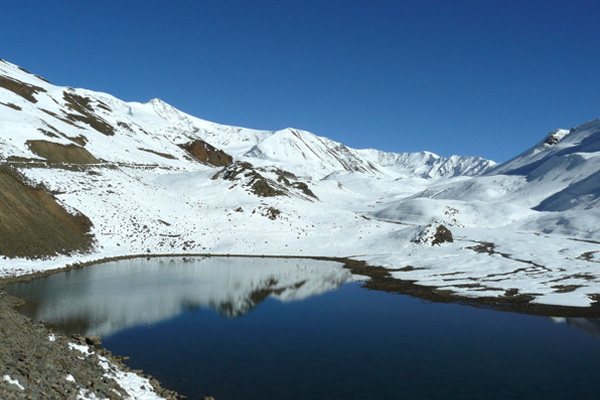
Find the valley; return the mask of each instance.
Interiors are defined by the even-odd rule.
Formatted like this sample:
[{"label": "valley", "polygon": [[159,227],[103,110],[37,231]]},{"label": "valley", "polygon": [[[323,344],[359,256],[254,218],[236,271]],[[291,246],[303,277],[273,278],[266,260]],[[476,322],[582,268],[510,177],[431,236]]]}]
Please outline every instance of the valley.
[{"label": "valley", "polygon": [[[475,157],[439,157],[429,152],[397,154],[355,149],[292,127],[275,132],[220,125],[190,116],[157,99],[144,103],[127,103],[103,93],[55,86],[3,60],[0,64],[2,87],[0,158],[4,167],[15,171],[28,186],[45,190],[71,215],[85,222],[78,240],[66,245],[45,240],[55,251],[33,247],[30,252],[18,253],[8,241],[0,265],[1,276],[12,276],[110,257],[146,254],[206,254],[347,257],[392,270],[414,267],[410,272],[393,272],[395,278],[469,297],[504,297],[507,293],[528,297],[535,303],[589,308],[599,291],[597,243],[600,239],[597,171],[600,166],[600,122],[592,121],[572,129],[552,132],[531,149],[502,164]],[[442,225],[450,231],[455,241],[433,246],[426,233]],[[14,217],[30,226],[25,210]],[[488,242],[494,251],[473,251]],[[8,219],[3,228],[17,224]],[[58,230],[58,224],[44,223]]]},{"label": "valley", "polygon": [[260,256],[344,260],[351,272],[364,278],[364,287],[388,292],[408,294],[428,301],[453,302],[507,311],[558,317],[600,317],[600,173],[600,119],[540,136],[540,142],[508,161],[500,164],[474,156],[440,157],[432,153],[387,153],[371,149],[358,150],[296,128],[266,131],[217,124],[188,115],[156,98],[146,103],[125,102],[105,93],[57,86],[6,61],[0,60],[0,278],[7,282],[114,259],[157,256]]}]

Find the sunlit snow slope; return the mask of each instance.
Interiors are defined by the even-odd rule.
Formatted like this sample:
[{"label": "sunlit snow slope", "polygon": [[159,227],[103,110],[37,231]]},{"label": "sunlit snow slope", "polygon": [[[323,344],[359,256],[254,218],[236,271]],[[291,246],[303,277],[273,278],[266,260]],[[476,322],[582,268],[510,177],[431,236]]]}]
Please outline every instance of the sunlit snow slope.
[{"label": "sunlit snow slope", "polygon": [[[33,259],[36,254],[0,260],[0,274],[9,275],[62,266],[68,263],[135,254],[246,254],[353,257],[391,270],[394,277],[472,297],[492,297],[507,300],[518,295],[534,302],[590,307],[600,292],[599,252],[600,121],[592,121],[570,130],[556,130],[528,151],[500,165],[477,157],[440,157],[429,152],[396,154],[372,150],[357,150],[299,129],[288,128],[273,132],[220,125],[188,115],[157,99],[144,103],[124,102],[108,94],[56,86],[5,61],[0,61],[0,173],[9,173],[51,194],[69,213],[87,216],[91,222],[92,250],[76,252],[56,249],[56,254]],[[455,241],[434,246],[436,229],[442,224],[450,230]]]}]

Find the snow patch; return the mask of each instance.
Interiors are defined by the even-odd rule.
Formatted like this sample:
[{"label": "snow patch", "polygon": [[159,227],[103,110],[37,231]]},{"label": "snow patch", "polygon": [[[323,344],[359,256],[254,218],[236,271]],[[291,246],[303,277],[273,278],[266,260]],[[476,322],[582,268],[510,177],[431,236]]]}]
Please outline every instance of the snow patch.
[{"label": "snow patch", "polygon": [[[130,399],[143,400],[158,400],[163,398],[158,396],[147,378],[141,377],[134,373],[122,371],[105,357],[97,354],[99,361],[99,365],[105,370],[105,376],[116,381],[128,395]],[[70,349],[83,353],[86,357],[92,354],[88,346],[72,343],[68,343]],[[82,388],[79,393],[78,398],[85,399],[96,399],[97,397],[92,393]],[[65,378],[69,380],[70,375]]]},{"label": "snow patch", "polygon": [[105,376],[111,379],[113,379],[124,389],[131,399],[142,400],[160,400],[164,398],[157,395],[152,387],[149,380],[138,375],[132,372],[124,372],[114,366],[109,360],[102,356],[98,356],[100,360],[100,364],[104,369],[106,371]]},{"label": "snow patch", "polygon": [[9,384],[11,384],[17,386],[20,390],[24,390],[25,388],[20,384],[18,380],[14,379],[13,379],[8,375],[4,375],[3,378],[3,380]]}]

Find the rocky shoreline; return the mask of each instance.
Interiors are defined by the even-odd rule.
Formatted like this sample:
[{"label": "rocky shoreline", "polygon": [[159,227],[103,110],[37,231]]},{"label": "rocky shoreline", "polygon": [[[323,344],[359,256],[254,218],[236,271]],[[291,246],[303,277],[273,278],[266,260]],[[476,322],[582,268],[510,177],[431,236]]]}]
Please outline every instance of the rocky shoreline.
[{"label": "rocky shoreline", "polygon": [[24,399],[55,399],[106,398],[112,400],[131,398],[136,398],[135,394],[126,391],[118,382],[117,376],[129,380],[135,375],[139,379],[133,379],[142,391],[154,391],[161,398],[172,400],[185,398],[172,391],[162,388],[157,380],[138,371],[132,371],[123,363],[121,358],[100,347],[97,339],[91,338],[86,339],[78,335],[68,337],[52,332],[41,323],[33,321],[17,312],[14,308],[21,301],[4,293],[0,293],[0,391],[3,400]]},{"label": "rocky shoreline", "polygon": [[[151,255],[145,254],[108,258],[91,262],[72,264],[62,268],[0,279],[0,392],[3,400],[22,399],[64,399],[97,398],[117,399],[138,398],[128,387],[129,393],[117,381],[125,375],[137,377],[138,390],[146,394],[144,398],[153,393],[159,398],[171,400],[182,399],[186,397],[162,387],[157,380],[137,370],[133,371],[122,362],[127,358],[114,355],[102,348],[98,338],[84,338],[79,335],[69,337],[53,332],[40,321],[34,321],[16,311],[16,307],[24,302],[1,291],[6,284],[34,279],[103,262],[140,257],[160,257],[195,256],[189,254]],[[533,305],[527,296],[506,296],[491,298],[468,298],[434,288],[421,286],[409,281],[394,279],[386,268],[369,266],[366,262],[343,258],[298,256],[294,257],[275,256],[202,254],[196,256],[294,258],[307,258],[340,262],[354,274],[364,276],[366,280],[363,286],[368,289],[409,295],[429,301],[440,302],[451,302],[495,310],[549,316],[600,317],[600,302],[596,302],[591,308]]]}]

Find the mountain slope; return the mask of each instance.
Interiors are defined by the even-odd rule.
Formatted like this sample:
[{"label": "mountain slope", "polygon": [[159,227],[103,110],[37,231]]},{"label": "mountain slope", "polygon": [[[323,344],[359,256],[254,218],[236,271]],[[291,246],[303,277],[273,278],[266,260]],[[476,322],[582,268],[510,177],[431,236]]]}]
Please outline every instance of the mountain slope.
[{"label": "mountain slope", "polygon": [[158,99],[154,99],[145,104],[123,102],[107,94],[55,86],[36,76],[32,75],[5,61],[0,61],[0,88],[3,92],[0,103],[1,129],[5,132],[0,143],[0,157],[30,159],[45,156],[35,153],[27,143],[34,141],[47,141],[64,145],[84,147],[91,157],[108,162],[158,165],[175,168],[189,168],[190,159],[186,153],[185,144],[200,139],[238,159],[253,160],[260,164],[286,165],[293,173],[321,178],[333,172],[341,170],[371,174],[394,175],[393,170],[398,169],[410,174],[431,178],[481,173],[494,163],[471,157],[454,157],[446,159],[430,154],[386,154],[369,151],[357,151],[334,141],[292,128],[274,132],[219,125],[193,117],[180,111]]},{"label": "mountain slope", "polygon": [[50,195],[41,188],[35,188],[23,183],[23,178],[15,171],[9,168],[3,167],[0,171],[0,228],[0,254],[10,257],[24,257],[28,256],[43,257],[54,256],[58,253],[68,253],[91,250],[92,242],[89,232],[92,223],[88,218],[78,213],[72,214],[68,212]]},{"label": "mountain slope", "polygon": [[[87,218],[94,246],[53,247],[45,260],[27,260],[36,254],[6,254],[0,260],[0,276],[19,274],[104,258],[146,254],[205,254],[349,257],[387,268],[391,277],[467,297],[485,297],[501,303],[517,299],[547,304],[593,307],[600,294],[599,253],[596,243],[600,242],[599,182],[600,121],[593,121],[568,131],[555,131],[531,149],[501,165],[476,157],[439,157],[429,152],[393,154],[372,150],[356,150],[308,132],[290,128],[272,132],[220,125],[188,115],[155,98],[148,103],[124,102],[108,94],[56,86],[5,61],[0,61],[0,166],[13,169],[57,204],[67,216]],[[450,230],[455,241],[434,246],[421,239],[423,232],[435,232],[440,224]],[[37,231],[34,223],[39,212],[26,219],[23,213],[10,226],[22,223]],[[8,216],[7,200],[0,207]]]},{"label": "mountain slope", "polygon": [[495,165],[495,162],[478,157],[464,156],[452,156],[448,158],[438,156],[430,152],[410,153],[389,153],[370,149],[357,151],[366,159],[369,160],[377,165],[391,170],[402,175],[404,177],[417,176],[428,179],[432,179],[447,178],[459,176],[470,176],[479,175],[487,171]]}]

